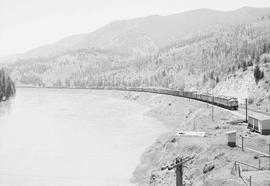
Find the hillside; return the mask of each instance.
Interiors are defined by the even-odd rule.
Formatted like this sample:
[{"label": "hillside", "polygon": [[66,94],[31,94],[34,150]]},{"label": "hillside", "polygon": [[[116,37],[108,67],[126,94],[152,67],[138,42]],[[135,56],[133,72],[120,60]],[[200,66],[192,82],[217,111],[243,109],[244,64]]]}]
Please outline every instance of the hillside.
[{"label": "hillside", "polygon": [[[239,118],[231,113],[219,108],[215,108],[214,113],[214,121],[211,117],[212,108],[203,103],[171,96],[157,95],[152,94],[124,92],[120,94],[127,94],[126,99],[140,102],[153,108],[146,115],[157,118],[170,130],[159,137],[150,147],[145,150],[140,159],[140,163],[133,173],[132,181],[138,185],[175,186],[175,170],[170,170],[164,167],[172,164],[176,158],[195,157],[190,161],[185,163],[183,180],[185,185],[206,186],[242,186],[246,185],[239,176],[239,172],[235,172],[233,168],[235,161],[243,162],[254,166],[258,166],[258,159],[254,158],[259,154],[246,150],[243,153],[240,148],[232,148],[227,145],[227,137],[226,132],[234,130],[237,131],[237,144],[241,145],[241,135],[245,136],[245,146],[267,153],[269,149],[267,144],[268,136],[248,132],[246,125],[240,122]],[[254,171],[251,167],[242,166],[244,180],[249,181],[249,176],[252,175],[252,185],[261,186],[268,186],[270,182],[270,175],[268,169],[269,163],[268,158],[261,159],[261,167],[265,168],[261,171]],[[184,135],[178,135],[176,131],[181,131],[206,132],[204,137]]]},{"label": "hillside", "polygon": [[[268,90],[270,79],[269,75],[270,35],[270,9],[261,9],[245,7],[231,12],[222,12],[206,9],[201,9],[168,16],[151,16],[144,18],[114,22],[90,34],[78,35],[70,37],[51,45],[40,47],[29,52],[24,56],[44,56],[42,57],[22,58],[5,66],[12,71],[11,75],[17,85],[32,86],[77,87],[86,88],[96,86],[157,86],[206,92],[214,90],[215,94],[234,96],[238,98],[241,103],[247,97],[250,103],[260,106],[265,110],[268,105],[269,95]],[[255,83],[254,75],[255,65],[265,74]]]}]

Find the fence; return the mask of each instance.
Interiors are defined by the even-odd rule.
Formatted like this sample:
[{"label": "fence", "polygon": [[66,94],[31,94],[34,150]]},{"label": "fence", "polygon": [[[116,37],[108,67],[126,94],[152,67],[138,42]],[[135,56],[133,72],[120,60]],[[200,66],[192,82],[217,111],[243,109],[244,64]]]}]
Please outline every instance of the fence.
[{"label": "fence", "polygon": [[234,165],[232,169],[232,174],[239,176],[242,180],[247,186],[252,186],[252,177],[250,176],[248,180],[249,181],[246,181],[242,174],[243,170],[241,165],[243,165],[255,170],[261,170],[255,166],[247,164],[248,163],[238,162],[240,161],[236,161],[235,160]]}]

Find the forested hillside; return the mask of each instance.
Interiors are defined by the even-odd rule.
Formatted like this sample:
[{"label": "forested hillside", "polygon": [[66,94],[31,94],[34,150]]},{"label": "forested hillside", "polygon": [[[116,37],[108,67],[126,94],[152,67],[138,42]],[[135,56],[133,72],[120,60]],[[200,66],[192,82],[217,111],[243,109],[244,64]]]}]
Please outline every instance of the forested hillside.
[{"label": "forested hillside", "polygon": [[[144,36],[144,39],[133,38],[132,35],[127,35],[113,44],[114,47],[105,48],[91,47],[80,49],[76,49],[47,57],[27,58],[20,59],[5,66],[12,70],[11,76],[18,85],[31,86],[77,87],[84,88],[99,86],[109,86],[113,87],[118,86],[155,86],[199,91],[206,92],[214,89],[215,94],[235,96],[241,101],[245,98],[249,98],[250,102],[255,103],[262,102],[269,99],[268,91],[270,79],[269,75],[270,51],[270,11],[267,9],[262,9],[259,13],[251,8],[244,8],[224,15],[231,15],[225,24],[225,19],[217,12],[203,9],[187,14],[192,17],[203,12],[204,17],[210,16],[213,12],[218,15],[217,21],[219,24],[213,24],[214,18],[208,26],[203,26],[198,31],[187,34],[182,38],[169,43],[164,47],[154,44],[152,37]],[[105,34],[106,27],[115,35],[119,34],[117,31],[122,29],[121,34],[128,28],[133,26],[127,20],[123,26],[120,22],[110,24],[96,32]],[[132,52],[127,52],[120,49],[125,46],[133,46]],[[238,15],[242,15],[234,21],[228,21]],[[138,26],[138,20],[142,21],[141,19],[130,21]],[[73,41],[81,41],[81,37],[76,36]],[[255,90],[259,90],[260,94],[259,98]],[[155,15],[154,17],[143,20],[156,19]],[[84,43],[91,42],[85,38]],[[125,38],[129,40],[127,45]],[[156,31],[151,33],[158,33],[157,29]],[[65,46],[67,43],[62,41]],[[136,52],[135,48],[140,49]],[[93,34],[98,35],[95,31]],[[223,20],[224,24],[220,24]]]}]

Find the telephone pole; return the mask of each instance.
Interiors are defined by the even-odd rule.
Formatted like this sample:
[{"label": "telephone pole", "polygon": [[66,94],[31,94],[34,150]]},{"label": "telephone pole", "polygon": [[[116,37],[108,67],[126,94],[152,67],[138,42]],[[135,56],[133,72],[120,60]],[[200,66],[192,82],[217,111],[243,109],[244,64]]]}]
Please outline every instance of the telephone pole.
[{"label": "telephone pole", "polygon": [[164,167],[161,167],[161,170],[165,170],[166,169],[170,170],[175,169],[176,177],[176,186],[184,186],[183,179],[183,164],[184,164],[189,161],[193,159],[196,156],[191,156],[193,157],[180,158],[176,158],[173,163]]},{"label": "telephone pole", "polygon": [[[209,103],[208,99],[208,97],[206,102],[207,104],[207,109],[208,107],[208,101]],[[207,97],[209,95],[208,90],[207,88]]]},{"label": "telephone pole", "polygon": [[212,121],[214,121],[214,105],[213,107],[214,103],[214,99],[213,88],[212,90]]},{"label": "telephone pole", "polygon": [[269,139],[269,145],[268,143],[269,147],[269,171],[270,169],[270,136]]},{"label": "telephone pole", "polygon": [[247,109],[248,99],[247,98],[245,99],[246,105],[246,123],[248,123],[248,116]]},{"label": "telephone pole", "polygon": [[183,164],[180,164],[180,165],[176,167],[176,186],[183,186]]}]

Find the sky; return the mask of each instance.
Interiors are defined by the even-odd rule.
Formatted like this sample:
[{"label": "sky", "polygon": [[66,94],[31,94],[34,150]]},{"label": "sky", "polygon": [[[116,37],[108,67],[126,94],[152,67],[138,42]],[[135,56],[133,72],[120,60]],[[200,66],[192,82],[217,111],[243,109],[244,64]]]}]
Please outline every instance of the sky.
[{"label": "sky", "polygon": [[261,7],[270,7],[270,0],[0,0],[0,57],[18,53],[22,53],[39,46],[57,41],[70,35],[84,33],[89,33],[112,21],[126,19],[141,17],[152,15],[167,15],[200,8],[207,8],[226,11],[227,10],[233,10],[244,6]]}]

